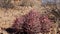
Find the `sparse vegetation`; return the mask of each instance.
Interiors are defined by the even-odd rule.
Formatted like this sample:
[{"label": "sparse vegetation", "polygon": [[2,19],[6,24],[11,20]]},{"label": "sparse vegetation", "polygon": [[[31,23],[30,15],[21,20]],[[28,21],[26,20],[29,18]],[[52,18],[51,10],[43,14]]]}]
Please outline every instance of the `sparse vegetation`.
[{"label": "sparse vegetation", "polygon": [[12,1],[10,0],[0,0],[0,7],[3,8],[7,8],[5,9],[12,8],[13,8],[13,6],[10,2]]}]

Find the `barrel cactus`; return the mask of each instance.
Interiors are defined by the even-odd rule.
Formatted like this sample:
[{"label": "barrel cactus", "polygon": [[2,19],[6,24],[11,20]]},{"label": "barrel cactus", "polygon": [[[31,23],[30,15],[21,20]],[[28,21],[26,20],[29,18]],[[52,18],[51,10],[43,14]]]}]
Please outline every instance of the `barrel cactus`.
[{"label": "barrel cactus", "polygon": [[28,14],[21,16],[18,18],[17,17],[15,21],[14,19],[14,23],[12,27],[12,28],[17,29],[16,33],[15,34],[19,33],[17,34],[23,34],[21,33],[26,34],[24,33],[29,34],[36,34],[42,32],[42,33],[49,32],[49,30],[52,26],[53,23],[51,22],[47,15],[40,14],[40,13],[35,10],[31,10]]}]

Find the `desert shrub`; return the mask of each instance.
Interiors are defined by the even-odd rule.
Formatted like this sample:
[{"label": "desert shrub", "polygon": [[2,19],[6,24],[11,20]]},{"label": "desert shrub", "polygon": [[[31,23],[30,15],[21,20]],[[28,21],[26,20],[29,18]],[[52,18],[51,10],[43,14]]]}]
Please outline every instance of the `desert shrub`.
[{"label": "desert shrub", "polygon": [[33,0],[22,0],[22,4],[21,2],[20,6],[33,6],[35,1]]},{"label": "desert shrub", "polygon": [[0,7],[8,9],[6,8],[12,8],[13,6],[10,2],[12,1],[10,0],[0,0]]}]

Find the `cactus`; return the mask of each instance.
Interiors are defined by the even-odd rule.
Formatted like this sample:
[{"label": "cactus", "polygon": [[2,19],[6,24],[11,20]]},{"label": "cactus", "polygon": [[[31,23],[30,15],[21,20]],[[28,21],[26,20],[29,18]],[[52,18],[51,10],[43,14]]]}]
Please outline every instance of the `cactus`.
[{"label": "cactus", "polygon": [[[49,30],[52,26],[52,21],[51,23],[50,18],[49,20],[47,15],[43,15],[39,13],[35,10],[31,10],[28,14],[21,16],[15,20],[13,26],[11,27],[18,30],[15,34],[17,33],[20,34],[21,33],[26,34],[24,33],[29,34],[36,34],[42,32],[44,34],[45,32],[49,32]],[[20,33],[18,33],[18,32],[19,32]]]}]

